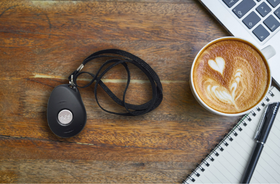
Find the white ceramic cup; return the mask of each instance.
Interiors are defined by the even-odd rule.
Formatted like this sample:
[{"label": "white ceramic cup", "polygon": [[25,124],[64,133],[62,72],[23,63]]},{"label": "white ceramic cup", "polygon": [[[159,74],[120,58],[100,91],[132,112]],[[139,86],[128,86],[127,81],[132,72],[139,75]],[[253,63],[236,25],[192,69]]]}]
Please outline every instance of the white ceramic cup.
[{"label": "white ceramic cup", "polygon": [[214,40],[205,45],[198,53],[195,58],[192,65],[190,75],[190,84],[191,90],[195,98],[201,106],[205,108],[207,110],[215,114],[221,115],[224,116],[240,116],[248,113],[262,102],[268,92],[270,88],[270,87],[267,87],[265,93],[262,98],[257,104],[253,106],[249,109],[245,111],[237,113],[227,113],[218,111],[212,108],[205,103],[200,97],[196,91],[194,84],[193,77],[193,75],[195,63],[203,51],[204,53],[204,49],[209,46],[214,42],[231,39],[244,41],[242,42],[247,43],[249,44],[247,45],[253,46],[259,53],[261,55],[266,59],[265,61],[268,67],[267,69],[269,74],[269,86],[271,85],[271,79],[272,81],[271,74],[271,73],[268,61],[267,60],[273,56],[275,55],[275,50],[270,46],[268,46],[261,50],[258,49],[255,45],[248,41],[240,38],[234,37],[223,37]]}]

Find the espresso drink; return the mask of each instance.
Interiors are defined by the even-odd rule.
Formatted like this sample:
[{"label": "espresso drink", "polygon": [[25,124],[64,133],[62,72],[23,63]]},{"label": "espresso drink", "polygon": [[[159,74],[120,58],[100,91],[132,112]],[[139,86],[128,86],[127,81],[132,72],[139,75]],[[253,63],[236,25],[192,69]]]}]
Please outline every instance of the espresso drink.
[{"label": "espresso drink", "polygon": [[232,114],[244,112],[250,109],[261,101],[270,85],[270,75],[267,63],[263,56],[254,46],[247,42],[234,38],[228,38],[221,40],[217,40],[202,50],[198,56],[193,67],[193,81],[195,90],[204,103],[214,110],[224,113]]}]

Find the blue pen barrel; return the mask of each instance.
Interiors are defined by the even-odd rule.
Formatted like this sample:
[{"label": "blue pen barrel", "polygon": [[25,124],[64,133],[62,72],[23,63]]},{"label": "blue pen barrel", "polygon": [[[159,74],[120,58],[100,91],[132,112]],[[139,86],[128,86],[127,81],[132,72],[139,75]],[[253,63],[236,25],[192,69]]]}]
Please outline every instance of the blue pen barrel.
[{"label": "blue pen barrel", "polygon": [[264,145],[265,144],[257,142],[259,143],[256,144],[251,156],[250,157],[250,161],[249,161],[247,166],[246,167],[245,171],[243,175],[240,183],[244,183],[248,184],[250,181],[256,166],[259,158],[260,158],[261,153],[264,146]]}]

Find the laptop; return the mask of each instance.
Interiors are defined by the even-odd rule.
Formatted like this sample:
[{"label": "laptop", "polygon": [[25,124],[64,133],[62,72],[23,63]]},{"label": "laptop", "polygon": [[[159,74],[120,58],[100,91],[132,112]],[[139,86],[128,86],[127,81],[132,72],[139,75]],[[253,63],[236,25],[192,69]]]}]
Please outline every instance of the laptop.
[{"label": "laptop", "polygon": [[271,73],[274,81],[280,88],[280,20],[280,0],[199,0],[217,19],[233,36],[239,37],[245,39],[249,41],[255,45],[261,50],[265,48],[270,48],[274,50],[274,54],[268,61],[271,69]]}]

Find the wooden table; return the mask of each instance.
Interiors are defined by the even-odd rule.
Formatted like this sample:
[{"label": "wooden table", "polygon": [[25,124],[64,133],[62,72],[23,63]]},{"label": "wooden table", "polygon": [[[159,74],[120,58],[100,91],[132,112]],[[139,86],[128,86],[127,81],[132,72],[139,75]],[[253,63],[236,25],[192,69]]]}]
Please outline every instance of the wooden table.
[{"label": "wooden table", "polygon": [[[236,123],[240,117],[230,118],[214,115],[205,111],[194,99],[189,86],[189,76],[191,64],[197,52],[208,42],[216,38],[229,35],[201,4],[195,0],[129,0],[125,1],[100,1],[96,2],[64,1],[0,1],[0,69],[1,73],[0,108],[0,183],[10,182],[27,183],[147,183],[181,183],[187,176]],[[87,110],[87,123],[83,131],[75,137],[65,139],[55,136],[48,127],[46,114],[48,98],[55,86],[68,83],[67,77],[79,66],[86,57],[96,51],[110,48],[117,48],[133,53],[147,62],[158,74],[163,85],[164,99],[158,108],[151,112],[142,116],[128,117],[109,114],[101,110],[96,103],[93,92],[94,86],[79,90]],[[126,101],[140,104],[150,99],[150,85],[145,76],[131,65],[132,80]],[[104,75],[104,83],[120,97],[126,83],[126,74],[122,67],[117,67]],[[100,102],[108,109],[118,109],[110,99],[99,89]],[[83,70],[95,73],[100,66],[101,62],[90,62]],[[89,78],[81,77],[79,82],[84,83],[88,82]]]}]

